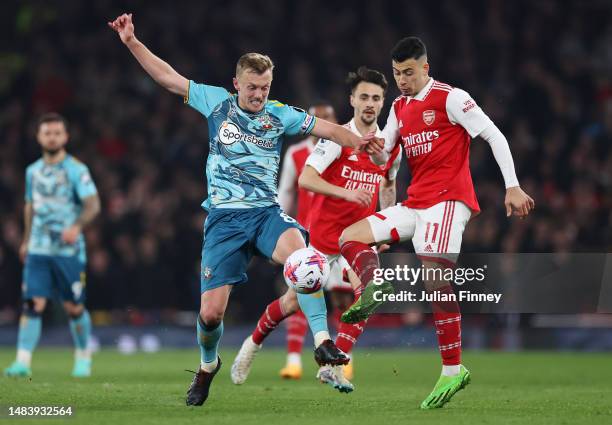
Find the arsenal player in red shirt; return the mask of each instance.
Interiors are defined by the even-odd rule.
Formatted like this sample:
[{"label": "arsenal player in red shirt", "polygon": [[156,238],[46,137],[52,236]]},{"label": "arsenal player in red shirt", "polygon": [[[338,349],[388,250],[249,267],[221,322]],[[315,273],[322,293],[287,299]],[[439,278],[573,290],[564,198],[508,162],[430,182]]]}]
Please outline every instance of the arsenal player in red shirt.
[{"label": "arsenal player in red shirt", "polygon": [[[383,164],[388,160],[390,152],[399,145],[403,148],[412,174],[412,179],[404,202],[376,213],[348,227],[340,238],[341,252],[363,283],[368,285],[360,298],[342,315],[342,320],[352,323],[366,319],[380,303],[372,299],[377,286],[372,285],[374,270],[380,267],[378,254],[369,247],[379,244],[401,242],[411,239],[416,253],[426,269],[452,267],[457,259],[465,226],[471,217],[479,213],[479,207],[474,190],[469,167],[469,148],[472,137],[480,136],[489,143],[504,179],[506,190],[505,204],[507,216],[513,215],[523,218],[534,208],[534,201],[520,188],[507,140],[496,126],[466,92],[435,80],[429,76],[429,67],[425,45],[418,37],[407,37],[398,42],[391,52],[394,77],[401,94],[393,103],[384,132],[384,139],[368,148],[374,162]],[[433,315],[443,366],[441,376],[432,392],[421,404],[422,409],[440,408],[470,381],[470,373],[461,363],[461,315],[456,301],[432,302]],[[443,280],[425,280],[426,290],[439,292],[437,299],[454,299],[451,283]]]},{"label": "arsenal player in red shirt", "polygon": [[[316,193],[310,205],[309,229],[311,234],[310,245],[326,256],[331,267],[326,290],[332,291],[333,295],[344,292],[344,299],[332,295],[332,303],[342,311],[348,307],[353,300],[353,295],[359,296],[360,292],[354,293],[354,288],[360,291],[361,283],[340,254],[338,238],[345,227],[372,214],[376,209],[376,201],[379,196],[382,209],[395,204],[395,180],[401,157],[401,150],[399,146],[391,150],[388,160],[382,165],[374,164],[367,153],[348,149],[336,149],[330,141],[320,140],[306,161],[299,179],[300,188]],[[362,67],[357,72],[349,74],[348,82],[351,88],[350,102],[354,109],[354,118],[344,126],[359,135],[373,134],[383,138],[383,134],[376,124],[383,105],[387,82],[382,73]],[[281,299],[277,299],[268,305],[252,334],[245,340],[232,366],[232,382],[242,384],[248,376],[253,359],[267,335],[285,318],[296,313],[282,304]],[[365,321],[352,324],[340,323],[336,344],[348,354],[364,329]],[[341,367],[320,368],[318,378],[342,392],[349,392],[354,389]]]}]

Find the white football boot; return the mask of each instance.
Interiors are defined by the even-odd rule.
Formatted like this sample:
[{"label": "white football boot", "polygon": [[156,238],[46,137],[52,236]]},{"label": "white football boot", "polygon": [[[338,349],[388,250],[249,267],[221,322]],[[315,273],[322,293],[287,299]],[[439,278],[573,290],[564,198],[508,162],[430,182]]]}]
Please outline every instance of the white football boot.
[{"label": "white football boot", "polygon": [[243,384],[247,380],[254,358],[261,348],[263,346],[254,343],[250,334],[244,341],[231,367],[231,379],[234,384],[239,385]]},{"label": "white football boot", "polygon": [[352,383],[344,376],[343,366],[341,365],[337,366],[325,365],[320,367],[318,372],[316,376],[320,381],[320,382],[328,384],[342,393],[349,393],[353,391],[354,387]]}]

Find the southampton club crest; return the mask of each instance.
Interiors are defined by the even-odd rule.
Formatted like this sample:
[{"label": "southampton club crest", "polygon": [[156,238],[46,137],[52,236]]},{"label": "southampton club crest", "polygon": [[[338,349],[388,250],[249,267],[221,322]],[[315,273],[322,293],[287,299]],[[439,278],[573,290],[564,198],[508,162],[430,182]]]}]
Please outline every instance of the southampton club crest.
[{"label": "southampton club crest", "polygon": [[212,271],[210,267],[206,266],[202,272],[203,278],[206,279],[210,279],[212,276]]},{"label": "southampton club crest", "polygon": [[435,121],[435,111],[433,110],[427,110],[422,113],[423,120],[426,125],[429,126]]},{"label": "southampton club crest", "polygon": [[269,130],[273,128],[273,125],[268,114],[264,114],[263,116],[257,118],[263,130]]}]

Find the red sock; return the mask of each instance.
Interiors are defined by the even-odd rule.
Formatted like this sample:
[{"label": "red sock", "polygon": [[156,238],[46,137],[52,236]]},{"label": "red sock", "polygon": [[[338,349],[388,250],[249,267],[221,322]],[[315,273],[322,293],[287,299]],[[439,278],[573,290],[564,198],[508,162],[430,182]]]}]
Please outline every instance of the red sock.
[{"label": "red sock", "polygon": [[308,329],[308,323],[304,314],[300,309],[295,313],[287,318],[287,349],[288,353],[301,353],[304,341],[305,335]]},{"label": "red sock", "polygon": [[253,341],[257,344],[261,344],[270,332],[274,330],[283,319],[287,317],[281,307],[280,300],[279,298],[267,305],[266,309],[260,318],[252,334]]},{"label": "red sock", "polygon": [[[350,353],[358,338],[363,332],[367,320],[352,324],[350,324],[339,321],[337,329],[336,346],[345,353]],[[363,287],[353,289],[354,295],[354,299],[357,299],[361,293]]]},{"label": "red sock", "polygon": [[[438,302],[432,302],[433,317],[439,344],[439,348],[443,365],[459,365],[461,362],[461,316],[458,303],[455,301],[440,301]],[[436,290],[441,294],[453,294],[452,287],[446,286]]]},{"label": "red sock", "polygon": [[336,346],[341,350],[346,353],[350,353],[359,336],[363,333],[364,328],[366,321],[362,321],[354,324],[351,324],[340,322],[337,335],[336,342]]},{"label": "red sock", "polygon": [[351,267],[355,272],[362,283],[361,287],[356,293],[357,298],[360,295],[362,288],[369,283],[373,278],[375,270],[380,267],[380,264],[378,254],[365,243],[353,241],[349,241],[342,244],[341,249],[341,253]]}]

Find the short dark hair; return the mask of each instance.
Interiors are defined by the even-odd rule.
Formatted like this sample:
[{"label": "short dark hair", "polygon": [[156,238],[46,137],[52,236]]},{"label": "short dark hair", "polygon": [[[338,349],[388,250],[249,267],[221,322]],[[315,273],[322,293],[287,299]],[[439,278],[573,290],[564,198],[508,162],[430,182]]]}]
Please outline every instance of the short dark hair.
[{"label": "short dark hair", "polygon": [[349,72],[346,81],[350,88],[352,93],[353,93],[358,84],[362,82],[366,82],[378,85],[383,89],[383,93],[385,93],[387,89],[388,85],[385,75],[378,71],[370,69],[365,66],[360,66],[356,72]]},{"label": "short dark hair", "polygon": [[408,59],[418,59],[427,54],[426,46],[420,38],[414,36],[410,36],[402,39],[395,45],[391,51],[391,59],[397,62],[402,62]]},{"label": "short dark hair", "polygon": [[42,124],[53,122],[59,122],[63,123],[64,126],[67,131],[68,127],[67,119],[58,113],[54,112],[49,112],[40,116],[38,120],[37,126],[37,130],[39,130]]}]

